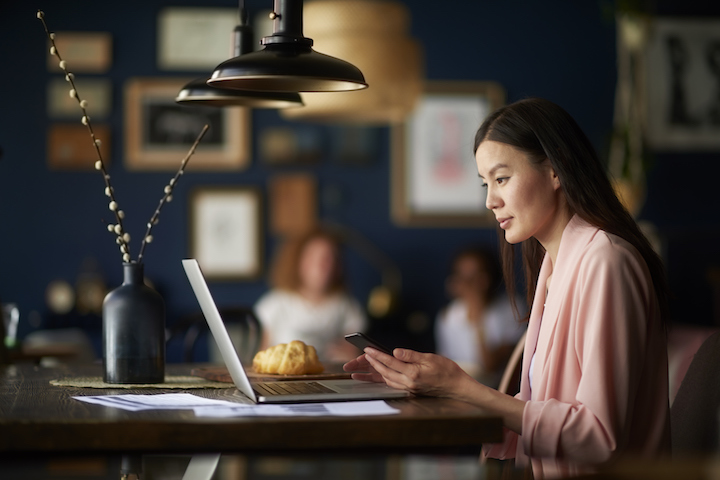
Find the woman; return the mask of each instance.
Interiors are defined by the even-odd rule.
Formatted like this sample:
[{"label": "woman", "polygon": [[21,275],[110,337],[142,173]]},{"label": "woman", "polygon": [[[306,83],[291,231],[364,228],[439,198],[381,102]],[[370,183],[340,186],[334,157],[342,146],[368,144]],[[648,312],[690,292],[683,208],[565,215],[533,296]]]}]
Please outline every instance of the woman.
[{"label": "woman", "polygon": [[452,300],[439,314],[435,324],[436,353],[455,361],[469,374],[487,385],[497,386],[505,364],[524,331],[523,325],[517,322],[512,306],[507,297],[499,291],[502,273],[495,255],[485,248],[472,246],[465,248],[458,252],[453,259],[451,273],[447,280],[446,287]]},{"label": "woman", "polygon": [[322,229],[316,229],[301,237],[288,242],[277,257],[272,274],[272,290],[264,295],[255,305],[255,311],[264,329],[263,348],[281,343],[287,343],[293,340],[300,340],[315,347],[321,360],[344,362],[357,355],[357,349],[344,341],[344,334],[366,329],[365,317],[357,301],[345,293],[339,243],[331,233]]},{"label": "woman", "polygon": [[590,143],[576,122],[560,107],[543,99],[527,99],[499,109],[485,121],[476,134],[475,155],[478,171],[487,189],[487,207],[493,211],[506,239],[502,246],[506,281],[511,299],[513,287],[512,244],[522,243],[530,315],[522,369],[521,392],[514,398],[475,382],[453,362],[440,356],[396,349],[390,357],[370,348],[346,367],[358,379],[380,381],[417,394],[447,396],[475,404],[502,418],[506,429],[504,443],[485,447],[486,456],[515,459],[520,467],[530,462],[536,478],[566,476],[593,470],[597,465],[624,455],[651,457],[669,451],[669,427],[665,327],[667,320],[667,291],[661,262],[617,198]]}]

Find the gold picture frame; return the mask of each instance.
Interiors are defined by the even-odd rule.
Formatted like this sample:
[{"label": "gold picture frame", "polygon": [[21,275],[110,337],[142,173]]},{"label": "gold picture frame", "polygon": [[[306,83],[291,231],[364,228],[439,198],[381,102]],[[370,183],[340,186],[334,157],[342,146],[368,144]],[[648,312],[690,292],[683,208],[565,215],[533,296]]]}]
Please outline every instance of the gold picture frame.
[{"label": "gold picture frame", "polygon": [[[108,71],[112,63],[112,35],[107,32],[62,32],[56,32],[54,41],[57,49],[67,63],[72,72],[79,73],[89,73],[102,74]],[[47,69],[55,74],[63,71],[59,66],[58,57],[50,53],[50,42],[47,48]]]},{"label": "gold picture frame", "polygon": [[486,227],[492,225],[493,216],[484,206],[484,191],[478,178],[473,155],[473,144],[475,131],[489,114],[505,103],[505,92],[502,86],[494,82],[444,81],[426,81],[423,95],[413,112],[404,123],[394,125],[391,130],[391,216],[396,225],[410,227]]},{"label": "gold picture frame", "polygon": [[261,194],[260,189],[253,187],[198,187],[190,192],[190,257],[197,259],[206,277],[210,280],[253,280],[262,276],[264,251],[262,219],[263,218]]},{"label": "gold picture frame", "polygon": [[188,165],[188,171],[201,171],[241,170],[249,165],[251,157],[250,117],[248,109],[239,107],[223,108],[182,106],[175,102],[175,97],[189,79],[165,78],[133,78],[125,84],[125,164],[129,170],[143,170],[147,171],[176,170],[193,142],[206,123],[210,127]]}]

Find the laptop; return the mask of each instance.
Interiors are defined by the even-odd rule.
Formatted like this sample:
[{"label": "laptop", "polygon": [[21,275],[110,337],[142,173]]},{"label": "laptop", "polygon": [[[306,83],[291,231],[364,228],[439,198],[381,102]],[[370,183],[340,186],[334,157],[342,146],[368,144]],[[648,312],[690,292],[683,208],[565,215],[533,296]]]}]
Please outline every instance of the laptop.
[{"label": "laptop", "polygon": [[182,263],[186,273],[214,339],[237,389],[255,403],[317,402],[397,398],[409,396],[408,392],[390,387],[382,383],[366,382],[349,379],[302,381],[250,382],[213,299],[199,265],[195,259],[183,259]]}]

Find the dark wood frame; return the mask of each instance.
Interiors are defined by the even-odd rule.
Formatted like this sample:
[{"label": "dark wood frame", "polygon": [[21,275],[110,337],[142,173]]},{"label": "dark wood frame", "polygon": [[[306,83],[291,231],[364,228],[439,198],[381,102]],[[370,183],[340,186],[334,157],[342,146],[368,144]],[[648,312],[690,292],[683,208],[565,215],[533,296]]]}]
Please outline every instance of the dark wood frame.
[{"label": "dark wood frame", "polygon": [[[470,214],[461,212],[429,213],[414,210],[407,202],[407,173],[408,163],[413,160],[408,158],[407,147],[408,138],[406,133],[408,122],[393,125],[391,132],[391,213],[393,221],[400,226],[419,227],[474,227],[491,226],[494,220],[491,214]],[[426,96],[437,95],[471,98],[484,97],[490,104],[490,111],[494,111],[505,103],[505,92],[502,86],[493,82],[451,81],[431,81],[426,83],[424,91]]]},{"label": "dark wood frame", "polygon": [[[261,192],[258,188],[246,186],[244,187],[200,187],[193,189],[190,195],[189,216],[189,249],[190,257],[197,259],[203,270],[204,274],[208,280],[255,280],[262,275],[264,267],[263,205]],[[254,251],[247,253],[257,261],[250,269],[232,271],[218,270],[208,258],[204,258],[199,245],[202,241],[200,236],[208,234],[207,230],[201,226],[198,210],[203,199],[213,195],[220,196],[234,195],[251,198],[254,203],[255,219],[248,222],[248,226],[250,226],[255,230],[251,233],[254,243]],[[225,261],[229,260],[224,256]]]}]

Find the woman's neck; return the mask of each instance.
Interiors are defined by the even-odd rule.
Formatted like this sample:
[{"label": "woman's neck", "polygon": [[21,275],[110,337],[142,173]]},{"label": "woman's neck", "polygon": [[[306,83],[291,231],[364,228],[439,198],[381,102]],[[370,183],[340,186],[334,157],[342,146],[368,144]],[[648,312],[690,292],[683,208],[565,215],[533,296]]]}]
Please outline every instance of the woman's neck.
[{"label": "woman's neck", "polygon": [[535,236],[550,257],[553,268],[555,266],[563,233],[567,225],[573,217],[573,213],[565,205],[565,208],[560,208],[558,213],[542,234],[542,235]]}]

